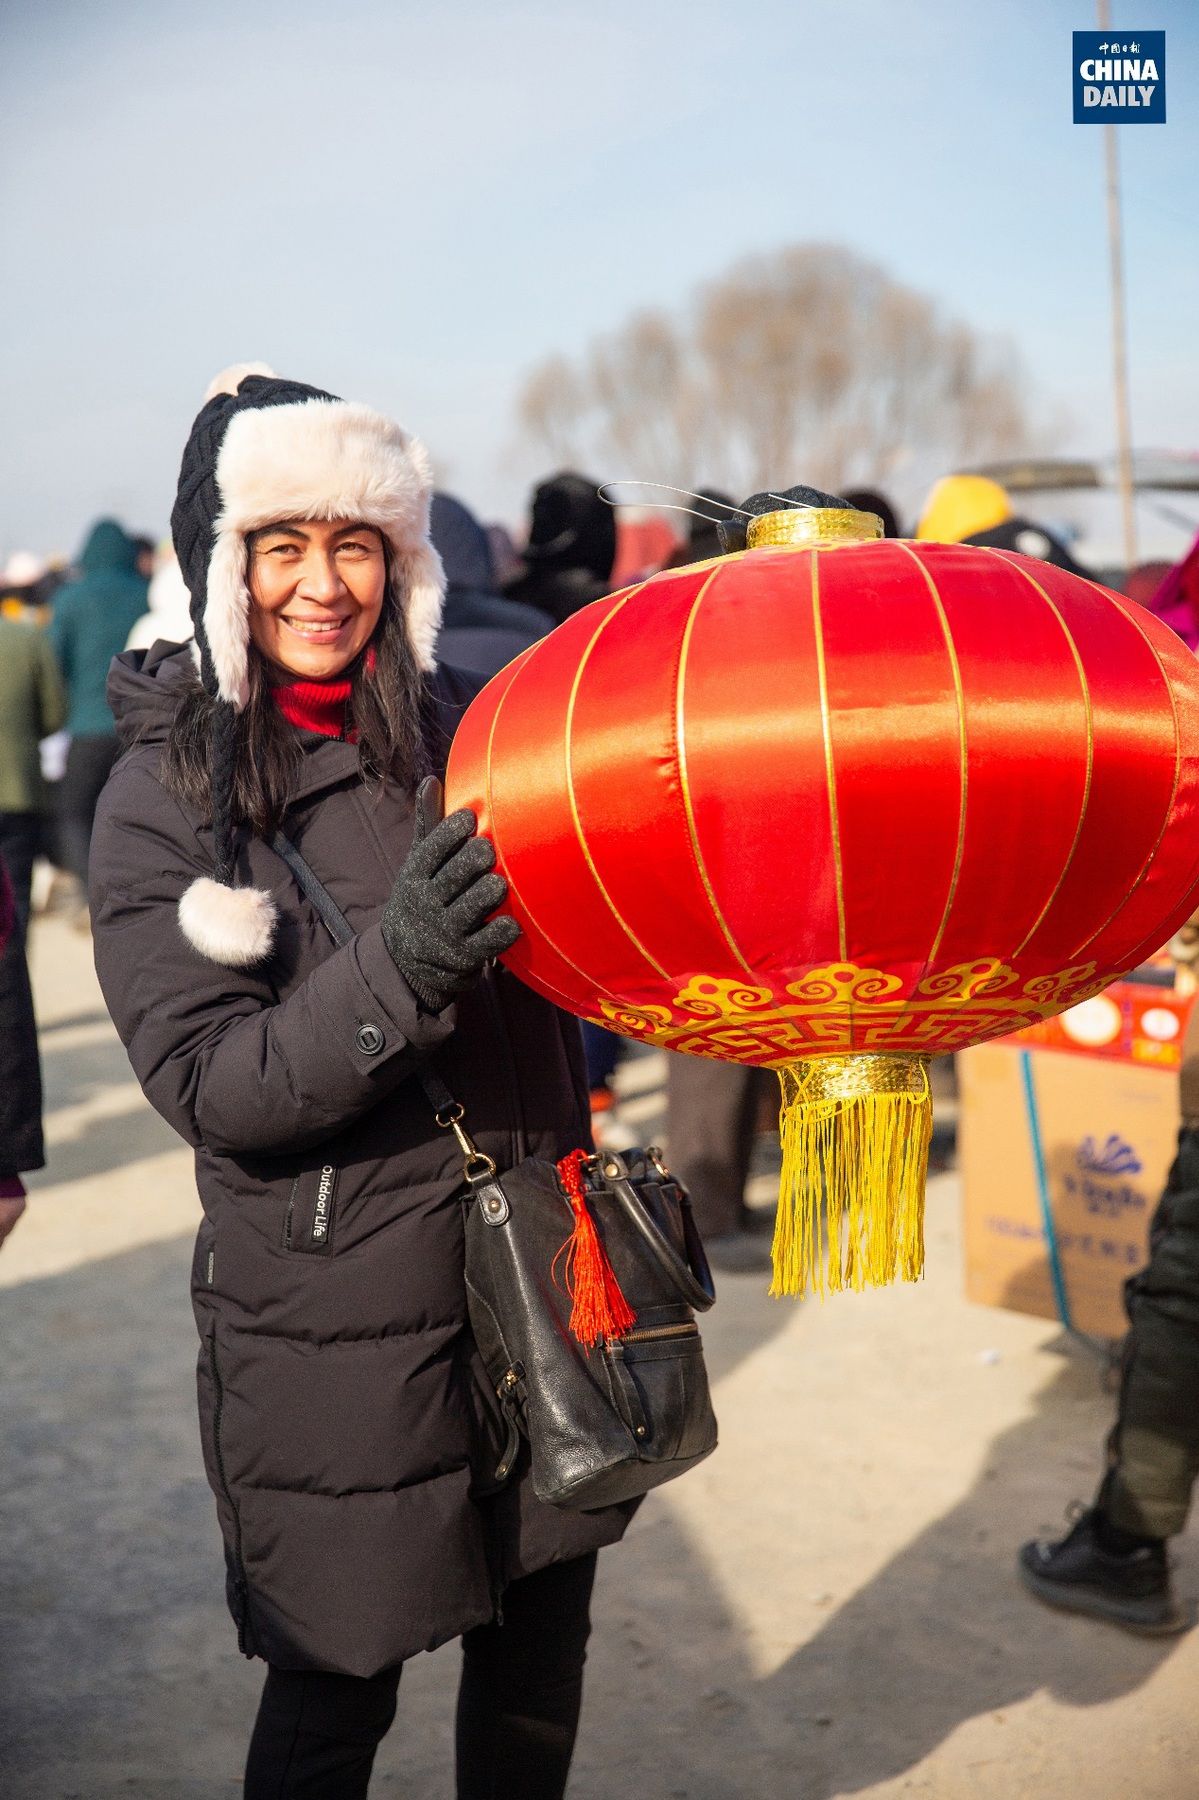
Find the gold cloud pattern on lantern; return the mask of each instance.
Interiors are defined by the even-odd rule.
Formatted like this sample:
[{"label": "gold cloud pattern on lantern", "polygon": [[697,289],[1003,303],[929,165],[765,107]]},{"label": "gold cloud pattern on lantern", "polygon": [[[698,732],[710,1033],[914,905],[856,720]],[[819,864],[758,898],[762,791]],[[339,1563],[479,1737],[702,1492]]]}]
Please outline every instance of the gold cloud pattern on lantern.
[{"label": "gold cloud pattern on lantern", "polygon": [[998,958],[964,962],[925,977],[909,995],[898,975],[842,961],[818,968],[781,990],[713,976],[694,976],[675,994],[672,1007],[620,1005],[601,999],[591,1022],[667,1048],[717,1059],[782,1065],[798,1056],[836,1056],[875,1049],[929,1055],[1019,1030],[1093,997],[1112,979],[1091,961],[1021,981],[1014,970]]}]

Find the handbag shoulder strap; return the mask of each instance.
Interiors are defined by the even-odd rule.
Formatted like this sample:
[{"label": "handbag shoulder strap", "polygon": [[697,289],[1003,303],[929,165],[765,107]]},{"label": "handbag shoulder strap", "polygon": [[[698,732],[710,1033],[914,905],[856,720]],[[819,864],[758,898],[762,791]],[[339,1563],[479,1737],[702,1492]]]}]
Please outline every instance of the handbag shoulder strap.
[{"label": "handbag shoulder strap", "polygon": [[[333,940],[339,946],[348,943],[356,934],[343,913],[306,860],[282,831],[277,831],[269,846],[285,862],[301,890],[318,914]],[[423,1067],[417,1071],[417,1077],[428,1101],[441,1124],[441,1115],[449,1109],[457,1109],[461,1118],[461,1110],[449,1089],[433,1069]]]},{"label": "handbag shoulder strap", "polygon": [[277,831],[269,846],[287,865],[301,890],[317,912],[335,943],[340,946],[350,941],[355,934],[346,917],[296,847],[281,831]]}]

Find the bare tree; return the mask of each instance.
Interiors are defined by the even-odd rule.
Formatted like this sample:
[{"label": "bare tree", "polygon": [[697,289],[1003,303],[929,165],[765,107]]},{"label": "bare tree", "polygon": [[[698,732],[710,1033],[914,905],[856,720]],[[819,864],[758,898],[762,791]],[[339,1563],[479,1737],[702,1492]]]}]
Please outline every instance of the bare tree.
[{"label": "bare tree", "polygon": [[714,481],[741,493],[800,478],[831,488],[886,481],[903,468],[937,471],[1034,447],[1021,366],[1015,351],[943,316],[934,301],[894,280],[882,268],[841,247],[813,243],[744,261],[696,293],[680,318],[644,311],[590,347],[575,363],[558,355],[532,372],[521,395],[521,422],[539,447],[555,458],[617,477],[634,477],[691,487]]}]

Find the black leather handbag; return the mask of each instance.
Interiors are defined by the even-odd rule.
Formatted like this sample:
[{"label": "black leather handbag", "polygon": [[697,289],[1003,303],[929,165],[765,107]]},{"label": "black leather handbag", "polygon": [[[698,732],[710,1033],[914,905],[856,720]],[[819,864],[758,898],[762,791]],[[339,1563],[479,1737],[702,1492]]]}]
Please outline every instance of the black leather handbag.
[{"label": "black leather handbag", "polygon": [[561,1266],[576,1218],[558,1166],[530,1157],[502,1176],[477,1164],[468,1178],[470,1202],[466,1225],[466,1284],[473,1335],[509,1428],[496,1476],[510,1469],[522,1433],[530,1443],[533,1487],[540,1499],[583,1510],[634,1498],[692,1468],[717,1446],[717,1429],[695,1313],[711,1307],[715,1291],[687,1196],[653,1150],[596,1154],[579,1165],[586,1206],[633,1321],[620,1332],[586,1345],[571,1328],[572,1296]]},{"label": "black leather handbag", "polygon": [[[503,1485],[515,1464],[522,1436],[530,1443],[533,1489],[542,1500],[584,1510],[632,1499],[690,1469],[716,1448],[717,1430],[695,1312],[709,1309],[716,1293],[685,1188],[671,1176],[656,1150],[578,1154],[559,1165],[531,1156],[503,1175],[469,1137],[463,1108],[428,1067],[418,1077],[440,1128],[452,1132],[463,1154],[467,1301],[473,1336],[502,1419],[492,1485]],[[577,1291],[569,1251],[585,1235],[595,1262],[610,1276],[620,1311],[613,1329],[578,1334]],[[272,842],[338,944],[352,938],[353,930],[297,849],[280,832]]]}]

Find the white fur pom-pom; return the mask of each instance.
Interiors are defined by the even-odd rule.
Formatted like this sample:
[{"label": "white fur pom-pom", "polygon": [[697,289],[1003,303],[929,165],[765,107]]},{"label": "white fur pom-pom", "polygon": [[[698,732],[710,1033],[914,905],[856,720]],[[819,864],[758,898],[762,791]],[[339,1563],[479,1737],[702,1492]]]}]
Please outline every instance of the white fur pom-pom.
[{"label": "white fur pom-pom", "polygon": [[274,377],[276,372],[263,362],[243,362],[231,365],[214,376],[204,394],[202,404],[206,404],[220,394],[235,396],[243,379],[251,375]]},{"label": "white fur pom-pom", "polygon": [[275,904],[266,889],[228,887],[204,875],[196,879],[183,894],[178,905],[179,924],[187,940],[206,958],[227,967],[246,968],[264,960],[271,950],[277,914]]}]

